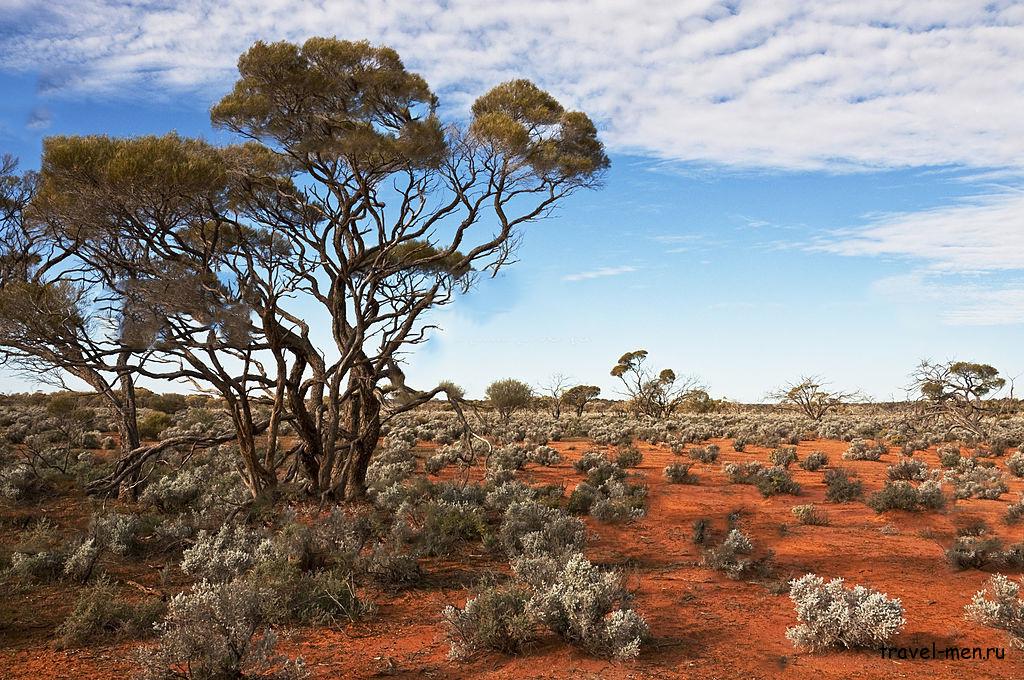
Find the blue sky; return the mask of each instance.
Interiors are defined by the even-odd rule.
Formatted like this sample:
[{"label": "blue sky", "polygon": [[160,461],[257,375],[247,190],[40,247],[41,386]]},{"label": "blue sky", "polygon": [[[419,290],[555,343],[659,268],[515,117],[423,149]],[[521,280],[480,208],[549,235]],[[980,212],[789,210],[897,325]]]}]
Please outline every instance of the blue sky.
[{"label": "blue sky", "polygon": [[[408,358],[410,381],[423,385],[451,378],[477,396],[493,378],[512,376],[537,384],[556,372],[614,391],[608,369],[627,349],[647,348],[654,364],[701,376],[715,395],[750,401],[800,373],[818,373],[844,388],[858,388],[878,398],[902,397],[908,373],[920,359],[968,358],[992,363],[1011,377],[1024,371],[1024,46],[1024,2],[817,2],[671,2],[625,12],[619,3],[538,2],[497,9],[466,2],[268,2],[260,15],[245,10],[242,2],[120,3],[71,0],[57,8],[21,0],[0,0],[0,147],[33,167],[45,135],[179,133],[222,139],[209,128],[207,108],[231,86],[236,55],[256,39],[292,39],[326,33],[390,44],[440,92],[445,116],[458,117],[490,85],[518,75],[532,78],[569,105],[592,113],[609,148],[613,163],[604,189],[575,196],[551,219],[528,228],[515,264],[436,316],[444,330]],[[5,392],[32,387],[9,377]]]}]

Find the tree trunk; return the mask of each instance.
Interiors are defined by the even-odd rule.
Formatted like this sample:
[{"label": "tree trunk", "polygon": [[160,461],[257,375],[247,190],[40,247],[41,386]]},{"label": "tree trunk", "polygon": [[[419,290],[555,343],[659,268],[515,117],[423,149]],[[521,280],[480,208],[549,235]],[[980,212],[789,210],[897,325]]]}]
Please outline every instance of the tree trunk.
[{"label": "tree trunk", "polygon": [[229,404],[237,437],[237,443],[244,467],[247,487],[254,498],[258,496],[266,490],[276,485],[276,476],[272,470],[267,470],[261,463],[256,440],[257,434],[248,405],[240,400],[232,400]]},{"label": "tree trunk", "polygon": [[366,473],[380,438],[381,428],[381,401],[374,389],[376,383],[372,365],[366,361],[353,368],[349,376],[349,385],[352,395],[342,407],[344,418],[343,429],[348,432],[345,460],[338,476],[335,494],[346,501],[362,500],[366,494]]}]

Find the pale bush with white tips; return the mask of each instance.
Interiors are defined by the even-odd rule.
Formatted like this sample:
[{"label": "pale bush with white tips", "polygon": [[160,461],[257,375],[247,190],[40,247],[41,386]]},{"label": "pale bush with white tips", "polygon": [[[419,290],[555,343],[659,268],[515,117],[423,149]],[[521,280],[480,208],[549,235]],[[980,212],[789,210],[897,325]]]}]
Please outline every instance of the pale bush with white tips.
[{"label": "pale bush with white tips", "polygon": [[962,458],[955,467],[945,472],[945,481],[953,485],[956,499],[978,498],[989,499],[997,499],[1009,490],[1007,483],[1007,475],[994,465],[986,465],[973,458]]},{"label": "pale bush with white tips", "polygon": [[1024,478],[1024,452],[1018,451],[1008,457],[1006,462],[1007,468],[1014,476]]},{"label": "pale bush with white tips", "polygon": [[529,459],[536,464],[544,466],[552,466],[561,463],[561,455],[553,448],[542,444],[529,453]]},{"label": "pale bush with white tips", "polygon": [[989,579],[985,589],[976,593],[971,602],[965,608],[965,615],[967,619],[975,621],[989,627],[1005,631],[1009,635],[1011,646],[1024,650],[1024,599],[1020,599],[1020,585],[997,573]]},{"label": "pale bush with white tips", "polygon": [[442,612],[450,647],[449,659],[466,659],[480,651],[490,649],[509,654],[519,654],[535,639],[540,620],[540,616],[533,606],[528,589],[517,583],[513,582],[499,586],[487,586],[461,608],[449,605]]},{"label": "pale bush with white tips", "polygon": [[505,512],[499,532],[499,540],[507,555],[512,558],[522,555],[538,556],[542,555],[555,556],[582,550],[586,540],[585,525],[579,519],[566,516],[556,509],[548,507],[534,501],[511,503]]},{"label": "pale bush with white tips", "polygon": [[228,581],[251,570],[258,563],[272,559],[275,555],[271,541],[263,537],[256,531],[241,525],[225,524],[216,533],[212,534],[204,530],[199,533],[194,544],[184,551],[180,567],[184,573],[212,581]]},{"label": "pale bush with white tips", "polygon": [[505,512],[513,503],[527,503],[536,499],[537,493],[533,488],[518,480],[511,480],[498,485],[486,494],[484,502],[486,508]]},{"label": "pale bush with white tips", "polygon": [[[629,607],[629,596],[618,574],[601,570],[579,553],[572,555],[564,565],[551,564],[537,570],[552,579],[542,581],[533,573],[531,580],[539,586],[533,600],[545,624],[569,643],[579,646],[596,655],[622,659],[635,658],[639,653],[642,642],[649,634],[648,626],[642,616]],[[525,567],[538,567],[535,559],[514,564],[518,574]]]},{"label": "pale bush with white tips", "polygon": [[190,680],[211,680],[217,678],[260,677],[293,680],[307,676],[301,659],[290,660],[275,653],[276,635],[266,624],[268,603],[273,600],[273,593],[255,584],[240,580],[219,584],[201,581],[188,592],[176,595],[169,603],[165,620],[156,627],[160,637],[158,645],[139,652],[143,680],[168,680],[175,678]]},{"label": "pale bush with white tips", "polygon": [[111,512],[94,515],[91,521],[91,532],[100,544],[118,556],[127,556],[137,551],[139,547],[139,535],[142,529],[141,519],[137,515],[117,512]]},{"label": "pale bush with white tips", "polygon": [[826,582],[820,576],[810,573],[790,583],[790,597],[794,603],[799,624],[786,630],[786,636],[797,646],[804,646],[816,651],[833,648],[866,648],[882,646],[905,625],[904,611],[900,599],[889,599],[885,594],[858,585],[849,590],[841,577]]},{"label": "pale bush with white tips", "polygon": [[65,576],[81,583],[87,582],[95,567],[101,551],[100,546],[94,538],[88,538],[70,552],[63,566],[63,572]]}]

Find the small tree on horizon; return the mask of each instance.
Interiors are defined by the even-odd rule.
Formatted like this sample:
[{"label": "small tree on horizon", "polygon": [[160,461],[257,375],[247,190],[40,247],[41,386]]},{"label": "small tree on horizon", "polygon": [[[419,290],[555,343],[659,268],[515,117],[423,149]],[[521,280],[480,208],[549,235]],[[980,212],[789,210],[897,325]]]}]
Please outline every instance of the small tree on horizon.
[{"label": "small tree on horizon", "polygon": [[564,396],[571,387],[572,379],[561,373],[555,373],[549,377],[546,381],[538,385],[538,391],[540,394],[544,405],[556,420],[560,419],[563,405],[565,405]]},{"label": "small tree on horizon", "polygon": [[862,400],[863,396],[858,392],[844,392],[830,390],[824,380],[818,376],[802,376],[798,379],[788,383],[768,394],[768,398],[776,401],[782,405],[791,406],[812,420],[819,421],[827,415],[838,411],[845,405],[850,402]]},{"label": "small tree on horizon", "polygon": [[964,361],[949,361],[941,363],[924,360],[918,366],[912,375],[911,389],[919,393],[918,402],[926,417],[941,418],[948,423],[950,432],[960,429],[980,437],[986,437],[983,421],[986,417],[997,412],[987,401],[1006,385],[1006,380],[999,375],[999,371],[991,365]]},{"label": "small tree on horizon", "polygon": [[629,406],[635,413],[660,419],[672,414],[697,391],[705,391],[698,379],[692,376],[679,376],[671,369],[666,368],[655,374],[644,365],[648,355],[647,350],[639,349],[622,355],[615,366],[611,369],[611,375],[620,379],[630,400]]},{"label": "small tree on horizon", "polygon": [[529,385],[516,379],[509,378],[492,382],[486,389],[485,395],[488,401],[505,423],[509,422],[513,413],[529,406],[533,398],[533,392]]},{"label": "small tree on horizon", "polygon": [[567,390],[563,395],[562,400],[564,404],[574,409],[577,418],[581,417],[587,405],[599,396],[601,392],[600,387],[591,385],[577,385]]}]

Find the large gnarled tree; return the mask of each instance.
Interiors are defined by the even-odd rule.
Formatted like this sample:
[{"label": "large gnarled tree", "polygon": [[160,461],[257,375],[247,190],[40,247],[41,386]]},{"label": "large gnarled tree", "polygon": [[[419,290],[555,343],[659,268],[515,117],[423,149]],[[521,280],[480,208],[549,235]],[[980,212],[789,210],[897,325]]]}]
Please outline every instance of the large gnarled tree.
[{"label": "large gnarled tree", "polygon": [[[214,124],[235,134],[240,143],[222,148],[175,136],[121,140],[99,137],[50,139],[44,156],[38,218],[47,230],[73,242],[99,275],[93,286],[111,299],[120,331],[112,337],[135,353],[134,372],[152,378],[185,381],[218,392],[231,411],[250,488],[255,495],[274,485],[287,459],[312,493],[325,497],[357,499],[365,492],[365,472],[387,419],[449,391],[444,384],[421,392],[405,384],[401,356],[430,334],[429,312],[508,262],[523,226],[545,217],[571,192],[596,186],[609,162],[586,114],[565,110],[555,99],[526,80],[496,86],[474,103],[469,121],[441,122],[435,96],[421,77],[406,70],[395,51],[361,42],[314,38],[301,45],[257,43],[240,58],[238,83],[211,111]],[[283,451],[278,433],[283,421],[290,421],[299,443]],[[82,234],[73,225],[89,224]]]}]

